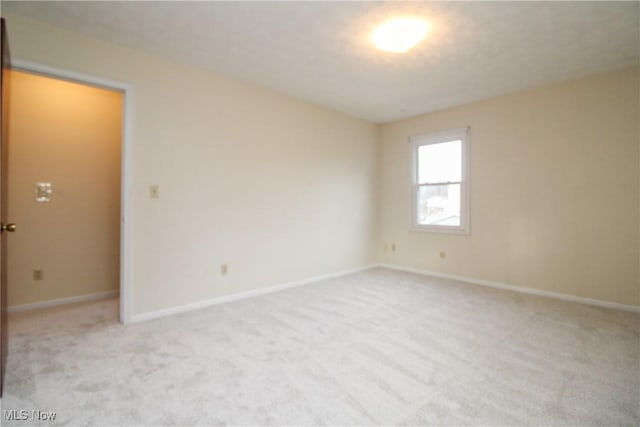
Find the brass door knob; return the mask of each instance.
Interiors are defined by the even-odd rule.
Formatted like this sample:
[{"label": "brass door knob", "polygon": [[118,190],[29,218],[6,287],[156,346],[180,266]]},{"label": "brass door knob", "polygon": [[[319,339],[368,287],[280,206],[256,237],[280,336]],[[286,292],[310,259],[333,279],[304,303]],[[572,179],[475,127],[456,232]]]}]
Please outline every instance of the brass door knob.
[{"label": "brass door knob", "polygon": [[16,224],[12,223],[8,224],[2,224],[0,228],[1,231],[15,232],[17,228]]}]

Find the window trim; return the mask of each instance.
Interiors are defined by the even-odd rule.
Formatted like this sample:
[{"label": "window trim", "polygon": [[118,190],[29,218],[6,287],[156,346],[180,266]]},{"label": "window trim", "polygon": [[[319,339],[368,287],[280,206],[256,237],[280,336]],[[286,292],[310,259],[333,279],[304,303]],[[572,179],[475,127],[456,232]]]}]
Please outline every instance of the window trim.
[{"label": "window trim", "polygon": [[[409,142],[411,146],[410,165],[410,177],[409,182],[410,186],[409,209],[409,230],[425,232],[470,235],[470,215],[469,190],[470,186],[469,161],[470,148],[469,137],[469,127],[463,127],[439,132],[415,135],[409,138]],[[418,190],[420,186],[418,183],[418,150],[420,146],[449,142],[454,140],[458,140],[462,141],[461,153],[462,160],[461,170],[460,221],[460,226],[442,225],[431,225],[419,224],[417,216]]]}]

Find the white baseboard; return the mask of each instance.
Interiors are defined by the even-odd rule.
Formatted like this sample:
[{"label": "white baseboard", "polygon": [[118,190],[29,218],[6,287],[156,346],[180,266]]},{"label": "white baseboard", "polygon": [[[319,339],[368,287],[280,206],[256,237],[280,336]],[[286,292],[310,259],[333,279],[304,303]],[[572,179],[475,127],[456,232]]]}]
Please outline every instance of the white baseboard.
[{"label": "white baseboard", "polygon": [[489,287],[527,294],[551,298],[590,305],[601,307],[610,308],[633,312],[640,312],[640,306],[636,306],[582,297],[566,294],[532,288],[518,286],[463,276],[452,275],[431,271],[396,265],[388,264],[379,264],[379,267],[408,272],[424,275],[455,280],[474,284]]},{"label": "white baseboard", "polygon": [[379,267],[376,265],[368,265],[363,267],[322,275],[315,276],[301,280],[276,285],[238,293],[223,296],[201,301],[146,313],[135,315],[131,318],[131,323],[141,322],[160,318],[212,306],[277,292],[291,288],[310,284],[324,280],[336,278]]},{"label": "white baseboard", "polygon": [[119,292],[117,291],[106,291],[108,292],[103,292],[63,298],[32,303],[19,305],[9,306],[8,311],[9,313],[33,310],[45,308],[76,303],[93,301],[97,300],[106,299],[118,296]]}]

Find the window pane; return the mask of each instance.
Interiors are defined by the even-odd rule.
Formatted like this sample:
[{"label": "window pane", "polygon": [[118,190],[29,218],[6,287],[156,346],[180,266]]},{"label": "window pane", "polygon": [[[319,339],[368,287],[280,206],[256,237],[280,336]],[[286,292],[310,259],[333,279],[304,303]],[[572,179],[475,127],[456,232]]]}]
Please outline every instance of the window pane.
[{"label": "window pane", "polygon": [[462,166],[462,159],[461,155],[462,143],[459,139],[455,141],[419,146],[418,149],[418,184],[445,182],[458,182],[462,180],[461,170]]},{"label": "window pane", "polygon": [[425,185],[418,187],[418,217],[417,215],[418,224],[426,225],[460,226],[460,203],[461,199],[460,194],[461,188],[461,184],[451,184],[449,185]]}]

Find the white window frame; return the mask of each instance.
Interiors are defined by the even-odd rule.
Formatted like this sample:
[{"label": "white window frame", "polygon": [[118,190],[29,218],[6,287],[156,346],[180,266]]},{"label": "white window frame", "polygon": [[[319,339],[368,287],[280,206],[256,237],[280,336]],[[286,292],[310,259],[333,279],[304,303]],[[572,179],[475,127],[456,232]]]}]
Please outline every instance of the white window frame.
[{"label": "white window frame", "polygon": [[[409,138],[411,149],[410,204],[409,209],[410,223],[410,230],[415,231],[458,234],[470,234],[469,173],[469,156],[470,150],[469,145],[469,127],[466,127],[434,133],[416,135]],[[423,224],[418,223],[418,191],[420,186],[418,183],[418,155],[419,147],[423,146],[448,142],[457,140],[462,140],[461,155],[460,210],[460,226],[445,225]],[[447,184],[446,182],[436,184],[438,185]]]}]

